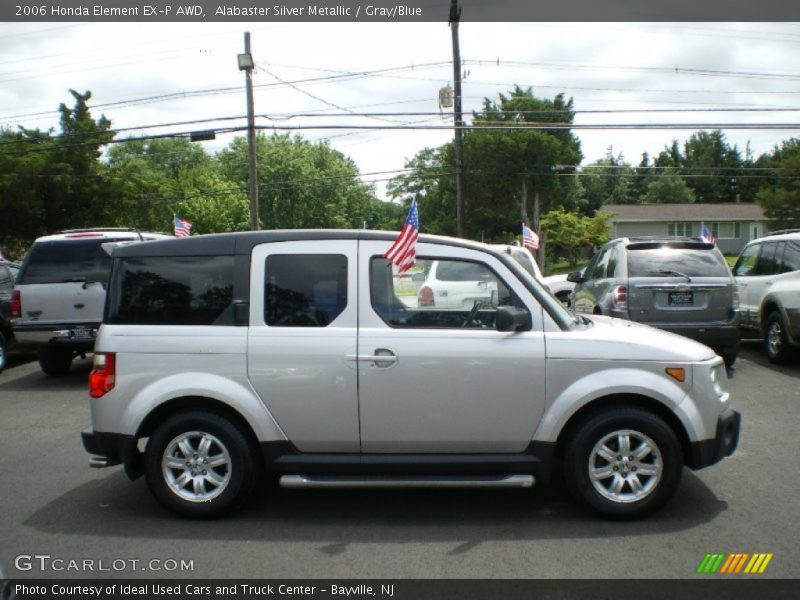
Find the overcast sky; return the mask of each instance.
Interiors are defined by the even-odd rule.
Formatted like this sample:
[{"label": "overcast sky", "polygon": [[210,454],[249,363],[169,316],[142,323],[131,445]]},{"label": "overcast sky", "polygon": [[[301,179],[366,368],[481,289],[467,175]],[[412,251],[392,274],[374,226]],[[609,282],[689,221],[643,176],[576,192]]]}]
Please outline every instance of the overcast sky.
[{"label": "overcast sky", "polygon": [[[251,31],[254,60],[255,108],[259,125],[390,125],[413,122],[442,126],[453,122],[439,113],[438,90],[452,81],[451,31],[446,23],[252,23],[189,24],[53,23],[0,24],[0,127],[57,128],[57,104],[73,104],[68,89],[92,90],[91,106],[150,98],[128,104],[93,108],[94,115],[106,114],[115,129],[245,115],[244,74],[237,69],[236,54],[243,51],[243,31]],[[466,76],[463,86],[465,114],[479,107],[483,97],[495,98],[515,85],[532,88],[537,96],[551,98],[560,91],[574,98],[577,124],[646,123],[716,124],[731,123],[798,123],[800,91],[800,23],[636,23],[629,24],[463,23],[459,32]],[[310,130],[300,132],[308,139],[330,138],[331,145],[356,161],[365,181],[375,180],[381,195],[385,181],[422,148],[441,144],[452,138],[452,130],[386,131]],[[604,156],[608,146],[636,164],[644,151],[656,154],[677,137],[682,143],[693,130],[607,130],[578,130],[586,164]],[[748,141],[757,156],[800,130],[739,130],[724,130],[728,139],[743,151]],[[120,132],[120,136],[246,125],[243,119]],[[353,112],[437,113],[426,116],[403,115],[365,118],[351,116],[287,117],[310,112],[343,114]],[[232,87],[236,90],[161,99],[151,97]],[[226,146],[235,134],[226,134],[205,145],[211,151]],[[763,109],[759,112],[689,112],[694,109]],[[667,108],[676,112],[588,112]],[[347,78],[337,76],[385,69],[395,70]],[[284,83],[324,77],[322,81],[289,84]]]}]

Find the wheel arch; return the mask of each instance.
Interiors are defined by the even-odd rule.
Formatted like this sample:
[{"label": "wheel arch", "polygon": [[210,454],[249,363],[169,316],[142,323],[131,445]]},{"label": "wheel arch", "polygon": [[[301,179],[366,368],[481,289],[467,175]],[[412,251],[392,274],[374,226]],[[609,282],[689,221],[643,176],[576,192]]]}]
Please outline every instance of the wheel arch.
[{"label": "wheel arch", "polygon": [[691,455],[691,444],[687,430],[677,415],[668,407],[654,398],[638,394],[628,393],[605,395],[595,399],[583,406],[573,414],[569,418],[559,434],[556,443],[556,457],[560,459],[564,457],[566,450],[579,427],[595,415],[606,410],[622,408],[637,408],[653,413],[664,421],[674,433],[679,441],[683,455],[684,464]]},{"label": "wheel arch", "polygon": [[780,304],[772,297],[767,297],[762,303],[759,313],[759,328],[762,335],[766,335],[766,331],[767,319],[773,311],[777,311],[783,314],[783,310]]}]

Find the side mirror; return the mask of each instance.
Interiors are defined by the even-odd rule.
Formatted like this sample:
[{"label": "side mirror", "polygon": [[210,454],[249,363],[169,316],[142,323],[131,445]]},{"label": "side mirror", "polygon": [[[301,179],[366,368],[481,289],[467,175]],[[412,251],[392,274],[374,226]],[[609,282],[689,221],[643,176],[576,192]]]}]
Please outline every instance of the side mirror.
[{"label": "side mirror", "polygon": [[501,332],[516,331],[523,331],[531,329],[531,320],[530,315],[527,310],[511,306],[502,306],[497,309],[495,324],[496,330]]},{"label": "side mirror", "polygon": [[567,277],[567,281],[578,284],[584,282],[585,280],[583,272],[579,270],[571,273]]}]

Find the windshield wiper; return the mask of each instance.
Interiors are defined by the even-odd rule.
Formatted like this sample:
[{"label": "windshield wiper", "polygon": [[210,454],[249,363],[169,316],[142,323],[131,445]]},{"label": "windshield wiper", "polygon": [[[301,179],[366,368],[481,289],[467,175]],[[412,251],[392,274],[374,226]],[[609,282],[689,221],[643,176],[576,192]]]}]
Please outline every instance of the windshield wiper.
[{"label": "windshield wiper", "polygon": [[685,274],[678,271],[670,270],[658,270],[656,271],[651,271],[646,274],[651,275],[656,275],[675,276],[685,278],[688,283],[692,281],[691,277]]}]

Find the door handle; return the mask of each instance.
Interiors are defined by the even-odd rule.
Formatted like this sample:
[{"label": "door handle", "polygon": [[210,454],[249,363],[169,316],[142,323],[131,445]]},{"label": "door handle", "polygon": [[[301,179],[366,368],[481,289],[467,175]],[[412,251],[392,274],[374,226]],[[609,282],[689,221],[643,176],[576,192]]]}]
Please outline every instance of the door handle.
[{"label": "door handle", "polygon": [[387,349],[379,349],[374,350],[374,354],[370,355],[346,355],[344,360],[355,362],[372,362],[378,367],[387,367],[392,366],[397,363],[398,357],[391,351]]}]

